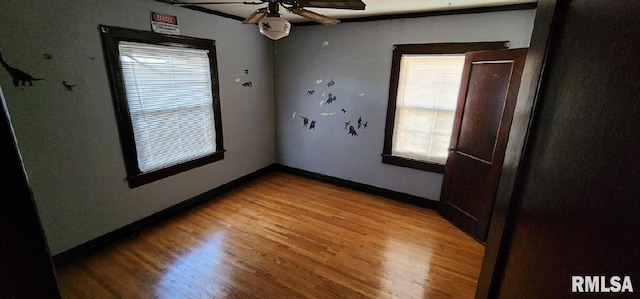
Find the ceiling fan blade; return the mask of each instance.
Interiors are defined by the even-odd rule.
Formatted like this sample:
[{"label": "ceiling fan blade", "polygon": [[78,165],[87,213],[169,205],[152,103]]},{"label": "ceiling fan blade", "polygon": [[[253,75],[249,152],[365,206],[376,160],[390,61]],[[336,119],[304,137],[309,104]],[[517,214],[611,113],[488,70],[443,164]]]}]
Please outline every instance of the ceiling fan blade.
[{"label": "ceiling fan blade", "polygon": [[267,8],[262,8],[255,11],[247,18],[243,21],[243,24],[255,24],[259,22],[259,20],[260,20],[268,14],[268,12]]},{"label": "ceiling fan blade", "polygon": [[365,4],[360,0],[296,0],[296,1],[300,7],[306,7],[329,8],[344,9],[361,10],[365,10]]},{"label": "ceiling fan blade", "polygon": [[334,25],[340,22],[339,20],[320,14],[310,11],[299,7],[295,7],[288,10],[290,11],[290,12],[301,16],[312,20],[328,26],[329,25]]},{"label": "ceiling fan blade", "polygon": [[225,4],[240,4],[257,5],[261,5],[265,3],[263,2],[249,2],[245,1],[243,2],[233,1],[229,1],[209,2],[185,2],[173,1],[173,3],[172,4],[180,6],[201,5]]}]

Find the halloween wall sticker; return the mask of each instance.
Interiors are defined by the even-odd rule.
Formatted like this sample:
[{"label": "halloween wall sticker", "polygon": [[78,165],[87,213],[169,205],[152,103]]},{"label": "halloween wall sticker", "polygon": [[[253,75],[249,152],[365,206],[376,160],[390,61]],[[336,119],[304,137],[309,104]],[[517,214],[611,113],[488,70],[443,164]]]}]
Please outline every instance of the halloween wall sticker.
[{"label": "halloween wall sticker", "polygon": [[62,81],[63,86],[65,87],[66,91],[71,92],[73,92],[73,87],[74,87],[78,84],[70,84],[66,82],[68,81]]},{"label": "halloween wall sticker", "polygon": [[[311,120],[309,123],[309,118],[304,116],[300,116],[298,117],[302,118],[303,123],[303,127],[307,128],[307,126],[309,130],[315,130],[316,120]],[[295,119],[296,113],[294,111],[293,115],[294,120]]]},{"label": "halloween wall sticker", "polygon": [[[366,129],[368,125],[368,121],[361,116],[356,114],[358,116],[357,120],[353,120],[355,116],[346,109],[345,106],[339,107],[335,107],[335,103],[338,101],[338,97],[335,93],[336,82],[333,77],[327,82],[320,86],[324,81],[321,77],[314,81],[316,87],[312,89],[308,89],[304,95],[308,98],[316,97],[314,96],[321,93],[322,100],[319,102],[319,106],[325,110],[318,112],[322,118],[329,117],[336,117],[336,121],[341,121],[338,119],[342,118],[347,121],[344,124],[344,130],[351,136],[359,136],[358,131]],[[315,130],[317,121],[312,119],[308,116],[303,116],[299,115],[296,118],[296,111],[292,115],[292,119],[298,123],[298,121],[302,120],[302,127],[311,130]],[[357,96],[361,98],[365,97],[365,93],[358,93]]]},{"label": "halloween wall sticker", "polygon": [[365,121],[363,124],[362,117],[360,116],[357,122],[358,124],[358,129],[360,129],[363,125],[364,127],[365,128],[366,128],[368,124],[368,121]]},{"label": "halloween wall sticker", "polygon": [[[252,82],[250,81],[246,81],[246,82],[242,84],[245,87],[252,87]],[[244,71],[247,76],[249,74],[249,70],[247,69],[244,70]]]},{"label": "halloween wall sticker", "polygon": [[[243,80],[240,78],[239,77],[234,80],[236,83],[240,83],[243,81],[244,81],[241,85],[244,87],[252,87],[252,83],[251,81],[246,79],[247,76],[243,76],[245,77],[245,80]],[[249,69],[244,69],[244,74],[247,75],[249,74]]]},{"label": "halloween wall sticker", "polygon": [[349,126],[349,130],[348,134],[353,135],[351,136],[356,136],[358,135],[353,126],[351,125]]},{"label": "halloween wall sticker", "polygon": [[303,116],[298,116],[301,117],[303,120],[303,127],[307,127],[308,123],[309,123],[309,119],[307,117]]},{"label": "halloween wall sticker", "polygon": [[346,131],[349,127],[351,123],[351,120],[350,120],[346,122],[345,123],[345,129]]},{"label": "halloween wall sticker", "polygon": [[[352,120],[348,120],[350,121],[345,122],[345,130],[348,130],[348,135],[354,136],[358,136],[356,129],[353,124],[352,126]],[[360,116],[357,121],[357,128],[358,130],[362,129],[366,129],[368,125],[368,121],[363,121],[362,117]]]},{"label": "halloween wall sticker", "polygon": [[331,93],[329,93],[329,97],[328,98],[325,102],[326,104],[330,104],[337,100],[337,97]]},{"label": "halloween wall sticker", "polygon": [[330,81],[330,82],[327,83],[327,87],[333,87],[331,86],[335,85],[335,80],[334,82],[333,77]]},{"label": "halloween wall sticker", "polygon": [[23,71],[9,65],[4,59],[0,52],[0,62],[10,75],[12,79],[13,85],[17,87],[20,86],[25,86],[28,82],[29,86],[33,86],[33,81],[46,80],[42,78],[35,78]]}]

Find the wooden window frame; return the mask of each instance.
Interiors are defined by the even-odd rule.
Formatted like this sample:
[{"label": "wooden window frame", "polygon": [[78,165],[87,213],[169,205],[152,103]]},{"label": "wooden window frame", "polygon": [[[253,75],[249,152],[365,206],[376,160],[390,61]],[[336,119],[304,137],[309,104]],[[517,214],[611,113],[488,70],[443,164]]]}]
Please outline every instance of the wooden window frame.
[{"label": "wooden window frame", "polygon": [[402,44],[394,45],[391,72],[385,132],[385,136],[381,163],[439,173],[444,173],[445,164],[425,161],[392,155],[393,134],[394,130],[400,69],[400,62],[403,55],[408,54],[464,54],[468,52],[507,49],[509,44],[506,40],[496,42],[481,42],[459,43],[441,43],[419,44]]},{"label": "wooden window frame", "polygon": [[[189,37],[158,34],[152,32],[100,25],[99,27],[112,94],[127,175],[127,180],[131,189],[146,184],[201,166],[220,160],[224,158],[223,140],[216,52],[215,41],[211,40]],[[136,146],[131,118],[126,96],[118,47],[120,41],[138,42],[148,44],[209,50],[209,60],[211,75],[216,147],[215,152],[199,158],[163,168],[146,172],[141,171],[138,164]]]}]

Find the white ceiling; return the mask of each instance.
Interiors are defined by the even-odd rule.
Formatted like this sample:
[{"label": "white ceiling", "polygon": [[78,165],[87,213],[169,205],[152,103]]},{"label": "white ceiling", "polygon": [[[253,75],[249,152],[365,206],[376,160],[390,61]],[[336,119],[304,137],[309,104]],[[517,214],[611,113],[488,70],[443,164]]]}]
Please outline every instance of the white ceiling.
[{"label": "white ceiling", "polygon": [[[366,5],[365,10],[324,9],[316,8],[306,8],[309,10],[335,18],[342,19],[382,16],[400,14],[417,13],[476,8],[501,6],[530,3],[536,3],[538,0],[362,0]],[[268,6],[266,3],[259,5],[237,4],[231,4],[197,5],[210,10],[220,12],[238,17],[243,19],[249,16],[257,9]],[[290,13],[285,10],[281,10],[283,17],[293,23],[298,22],[306,22],[310,20],[298,16]],[[180,0],[180,2],[197,4],[199,2],[228,2],[236,0]],[[250,2],[261,2],[261,0],[246,0]]]}]

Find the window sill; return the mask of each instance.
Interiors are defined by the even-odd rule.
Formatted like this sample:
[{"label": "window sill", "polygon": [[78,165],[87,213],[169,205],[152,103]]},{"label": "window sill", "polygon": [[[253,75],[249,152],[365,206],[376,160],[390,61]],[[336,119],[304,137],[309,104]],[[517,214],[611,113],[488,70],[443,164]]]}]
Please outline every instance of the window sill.
[{"label": "window sill", "polygon": [[221,150],[200,158],[165,168],[143,173],[136,174],[128,177],[127,178],[130,188],[134,188],[186,171],[198,167],[218,161],[223,159],[225,150]]},{"label": "window sill", "polygon": [[445,164],[439,164],[431,162],[428,162],[395,156],[387,154],[382,154],[382,163],[398,166],[416,169],[426,171],[444,174],[445,168]]}]

